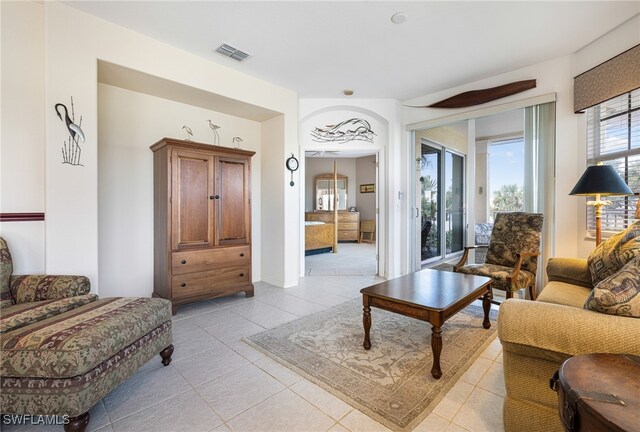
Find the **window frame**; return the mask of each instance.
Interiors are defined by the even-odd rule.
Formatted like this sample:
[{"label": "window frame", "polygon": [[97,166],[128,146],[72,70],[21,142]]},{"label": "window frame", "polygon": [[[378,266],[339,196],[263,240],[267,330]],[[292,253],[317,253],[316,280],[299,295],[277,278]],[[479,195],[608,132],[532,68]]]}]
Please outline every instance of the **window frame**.
[{"label": "window frame", "polygon": [[[600,162],[614,166],[625,182],[629,185],[636,195],[616,197],[605,197],[603,198],[619,204],[618,212],[607,213],[607,207],[605,207],[602,218],[602,237],[606,238],[628,227],[634,220],[640,186],[640,89],[635,89],[586,110],[586,158],[587,166],[595,165]],[[604,151],[603,138],[607,138],[602,131],[604,123],[620,117],[627,117],[620,129],[626,129],[626,149],[609,151]],[[601,106],[623,97],[627,98],[624,109],[602,118],[602,110]],[[595,216],[593,206],[586,206],[585,215],[585,225],[588,237],[595,237]],[[637,179],[637,184],[629,184],[630,177]],[[620,162],[624,167],[620,170],[617,164],[611,162]],[[638,128],[635,135],[633,131],[634,127]],[[625,101],[621,100],[621,107]],[[620,201],[624,203],[621,207]]]}]

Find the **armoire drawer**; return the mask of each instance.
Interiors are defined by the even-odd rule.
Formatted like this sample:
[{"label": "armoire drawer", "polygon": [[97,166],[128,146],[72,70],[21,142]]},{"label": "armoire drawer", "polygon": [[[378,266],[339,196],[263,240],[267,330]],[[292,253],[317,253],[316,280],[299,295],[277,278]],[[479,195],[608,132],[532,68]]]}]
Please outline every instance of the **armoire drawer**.
[{"label": "armoire drawer", "polygon": [[215,248],[217,249],[196,250],[181,252],[176,252],[171,254],[172,268],[172,274],[175,275],[185,274],[229,267],[242,266],[250,264],[250,246],[246,246]]},{"label": "armoire drawer", "polygon": [[249,267],[231,267],[212,271],[208,271],[175,276],[172,277],[172,297],[176,298],[191,297],[203,294],[212,293],[219,289],[221,290],[228,287],[239,285],[250,284],[250,274]]}]

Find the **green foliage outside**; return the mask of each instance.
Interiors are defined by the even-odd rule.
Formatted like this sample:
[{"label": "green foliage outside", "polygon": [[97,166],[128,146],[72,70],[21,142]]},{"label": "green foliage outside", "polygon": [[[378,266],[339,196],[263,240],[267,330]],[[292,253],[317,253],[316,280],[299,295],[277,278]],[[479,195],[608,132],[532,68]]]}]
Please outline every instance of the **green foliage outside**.
[{"label": "green foliage outside", "polygon": [[499,190],[494,192],[490,209],[491,215],[495,217],[495,212],[508,211],[524,211],[524,193],[523,188],[515,184],[508,184],[502,186]]}]

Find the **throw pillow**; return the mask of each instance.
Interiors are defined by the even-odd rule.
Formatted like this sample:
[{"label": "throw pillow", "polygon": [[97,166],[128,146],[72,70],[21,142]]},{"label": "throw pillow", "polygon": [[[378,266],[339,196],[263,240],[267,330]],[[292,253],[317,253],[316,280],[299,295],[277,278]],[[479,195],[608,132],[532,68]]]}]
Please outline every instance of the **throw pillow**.
[{"label": "throw pillow", "polygon": [[624,265],[640,254],[640,221],[636,221],[625,230],[616,234],[600,244],[590,255],[587,260],[592,280],[594,286],[605,279],[619,271]]},{"label": "throw pillow", "polygon": [[640,318],[640,255],[626,264],[620,271],[607,278],[594,287],[585,303],[584,308],[608,314]]},{"label": "throw pillow", "polygon": [[0,305],[5,306],[12,304],[9,282],[13,271],[12,262],[12,258],[5,240],[0,236]]}]

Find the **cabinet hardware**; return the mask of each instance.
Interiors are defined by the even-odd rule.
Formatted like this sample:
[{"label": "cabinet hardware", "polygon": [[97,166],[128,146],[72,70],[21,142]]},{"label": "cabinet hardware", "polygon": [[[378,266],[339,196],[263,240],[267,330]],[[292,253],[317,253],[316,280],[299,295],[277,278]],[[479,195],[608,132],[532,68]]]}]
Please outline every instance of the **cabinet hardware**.
[{"label": "cabinet hardware", "polygon": [[246,255],[244,253],[240,253],[240,257],[244,257]]},{"label": "cabinet hardware", "polygon": [[244,276],[244,273],[240,273],[239,276],[242,277]]},{"label": "cabinet hardware", "polygon": [[187,262],[187,261],[183,259],[182,261],[181,259],[181,264],[186,264]]},{"label": "cabinet hardware", "polygon": [[209,196],[209,199],[212,200],[216,198],[212,195],[213,196]]},{"label": "cabinet hardware", "polygon": [[186,287],[186,283],[181,283],[180,286],[182,287]]}]

